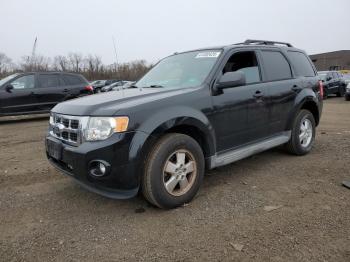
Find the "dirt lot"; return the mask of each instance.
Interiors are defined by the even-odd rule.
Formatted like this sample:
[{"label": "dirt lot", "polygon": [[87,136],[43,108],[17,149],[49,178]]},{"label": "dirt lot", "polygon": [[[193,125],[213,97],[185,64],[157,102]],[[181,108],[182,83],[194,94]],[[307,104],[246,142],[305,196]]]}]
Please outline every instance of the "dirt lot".
[{"label": "dirt lot", "polygon": [[[44,155],[44,137],[48,122],[47,117],[31,119],[26,117],[21,120],[6,118],[0,121],[0,261],[154,261],[158,260],[197,261],[350,261],[350,190],[341,186],[341,181],[350,177],[350,103],[338,98],[325,100],[323,117],[317,133],[316,144],[312,153],[304,157],[291,156],[277,149],[260,154],[208,173],[197,197],[188,206],[169,211],[164,211],[150,206],[140,197],[124,201],[111,200],[86,191],[50,167]],[[267,212],[267,206],[279,207]]]}]

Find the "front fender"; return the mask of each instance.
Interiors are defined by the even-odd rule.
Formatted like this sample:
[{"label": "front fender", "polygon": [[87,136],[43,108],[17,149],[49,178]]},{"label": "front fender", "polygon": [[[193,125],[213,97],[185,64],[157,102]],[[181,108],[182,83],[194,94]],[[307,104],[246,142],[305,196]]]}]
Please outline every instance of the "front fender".
[{"label": "front fender", "polygon": [[190,107],[182,106],[176,106],[172,107],[169,107],[149,116],[148,118],[143,120],[141,124],[136,130],[138,135],[134,138],[131,144],[130,153],[129,159],[136,159],[140,156],[142,149],[146,142],[150,137],[156,137],[161,134],[174,127],[182,125],[186,125],[194,127],[199,130],[202,136],[205,140],[208,146],[209,155],[213,155],[215,152],[215,135],[214,130],[211,124],[206,116],[200,111],[194,109]]}]

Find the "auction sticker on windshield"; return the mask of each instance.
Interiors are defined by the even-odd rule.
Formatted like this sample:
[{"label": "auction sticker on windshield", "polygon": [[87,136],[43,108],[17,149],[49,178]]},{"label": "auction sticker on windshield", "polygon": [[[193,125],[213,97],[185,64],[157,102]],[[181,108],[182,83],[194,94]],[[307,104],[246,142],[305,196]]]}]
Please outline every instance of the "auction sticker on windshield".
[{"label": "auction sticker on windshield", "polygon": [[195,58],[217,58],[220,54],[222,52],[200,52],[202,53],[198,53]]}]

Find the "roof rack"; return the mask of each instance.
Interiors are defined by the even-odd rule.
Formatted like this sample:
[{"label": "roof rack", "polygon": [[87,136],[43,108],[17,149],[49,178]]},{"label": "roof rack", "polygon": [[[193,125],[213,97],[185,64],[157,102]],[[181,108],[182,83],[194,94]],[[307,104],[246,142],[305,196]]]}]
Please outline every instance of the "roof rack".
[{"label": "roof rack", "polygon": [[290,43],[282,42],[273,41],[265,40],[255,40],[249,39],[242,43],[238,43],[234,45],[240,45],[244,44],[247,45],[251,44],[262,45],[277,45],[275,44],[282,45],[286,45],[288,47],[293,47]]}]

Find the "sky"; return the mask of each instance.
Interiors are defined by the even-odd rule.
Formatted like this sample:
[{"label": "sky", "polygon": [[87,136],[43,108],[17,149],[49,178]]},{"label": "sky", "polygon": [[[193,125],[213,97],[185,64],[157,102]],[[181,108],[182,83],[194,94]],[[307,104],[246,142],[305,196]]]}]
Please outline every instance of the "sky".
[{"label": "sky", "polygon": [[113,44],[114,37],[118,63],[141,59],[153,63],[172,53],[204,47],[227,45],[250,39],[263,39],[289,42],[298,48],[306,50],[310,54],[337,50],[350,49],[350,0],[246,0],[242,1],[226,0],[98,0],[0,0],[1,19],[0,34],[0,50],[17,63],[23,55],[30,55],[35,37],[38,38],[36,53],[45,56],[66,55],[71,52],[77,52],[84,55],[91,54],[100,56],[105,64],[113,64],[116,60]]}]

